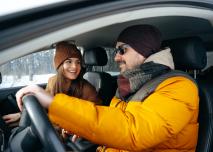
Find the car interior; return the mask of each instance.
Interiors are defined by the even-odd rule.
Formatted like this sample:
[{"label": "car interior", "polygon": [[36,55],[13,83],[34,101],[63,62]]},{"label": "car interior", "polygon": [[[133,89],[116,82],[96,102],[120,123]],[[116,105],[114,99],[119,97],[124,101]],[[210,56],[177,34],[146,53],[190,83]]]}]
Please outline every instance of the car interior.
[{"label": "car interior", "polygon": [[[9,36],[0,42],[0,57],[0,65],[22,56],[32,53],[50,49],[58,42],[63,40],[68,41],[74,41],[79,46],[84,48],[83,57],[86,70],[84,76],[96,89],[103,101],[103,106],[108,106],[116,91],[117,87],[117,78],[118,74],[114,75],[103,69],[114,55],[107,54],[107,47],[112,53],[114,50],[116,39],[119,33],[125,28],[131,25],[144,24],[150,24],[155,26],[161,30],[163,40],[161,48],[169,47],[174,58],[175,69],[188,73],[196,82],[199,89],[199,131],[196,152],[209,152],[213,151],[213,81],[213,54],[213,4],[201,3],[179,3],[148,3],[143,5],[143,2],[138,2],[138,6],[132,0],[132,4],[117,2],[109,4],[86,8],[87,15],[77,20],[71,15],[74,14],[78,17],[78,13],[82,15],[82,10],[75,10],[66,12],[48,17],[39,19],[31,23],[30,18],[28,24],[12,28],[11,33],[18,33],[9,44],[5,44],[6,40],[10,40]],[[41,116],[34,114],[23,114],[19,125],[19,129],[9,127],[0,116],[0,131],[4,133],[3,137],[0,136],[0,143],[5,151],[16,151],[18,148],[21,151],[43,151],[60,151],[71,150],[79,152],[84,152],[95,151],[98,145],[81,138],[74,143],[69,140],[63,145],[58,139],[58,135],[54,131],[44,112],[39,105],[33,105],[34,103],[26,105],[26,112],[35,110],[35,113],[41,113]],[[16,92],[24,86],[18,86],[16,87],[0,88],[0,115],[2,116],[9,113],[19,112],[15,97]],[[52,145],[48,148],[47,137],[42,136],[46,132],[41,129],[50,128],[51,135],[55,137],[51,140]],[[23,31],[23,29],[29,29],[29,26],[31,29],[19,35],[19,31]],[[4,81],[3,76],[0,74],[0,83]],[[37,25],[45,25],[44,29],[35,26]],[[45,89],[46,84],[37,84]],[[36,100],[32,96],[25,100]],[[42,128],[35,124],[44,124],[44,128]],[[41,120],[33,119],[39,117],[45,118]],[[2,34],[9,35],[7,30]],[[49,32],[42,33],[45,29]],[[28,123],[30,118],[33,123]],[[34,135],[39,133],[39,138]],[[93,15],[91,11],[97,11]],[[55,22],[53,16],[58,19]],[[3,25],[7,23],[4,19]],[[32,34],[39,31],[39,34]],[[37,144],[33,147],[33,143]],[[54,147],[53,145],[61,145]],[[19,145],[25,145],[24,147]]]}]

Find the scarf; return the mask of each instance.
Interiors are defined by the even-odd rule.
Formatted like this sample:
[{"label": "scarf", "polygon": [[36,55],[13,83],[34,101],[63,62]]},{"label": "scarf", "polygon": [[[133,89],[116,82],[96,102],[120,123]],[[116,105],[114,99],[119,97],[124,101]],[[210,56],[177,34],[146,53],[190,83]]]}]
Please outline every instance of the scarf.
[{"label": "scarf", "polygon": [[151,61],[152,62],[147,62],[134,69],[128,70],[127,70],[118,76],[117,82],[118,86],[117,95],[118,97],[125,101],[132,95],[138,91],[143,85],[152,79],[158,76],[168,72],[170,71],[170,68],[168,66],[161,64],[155,63]]}]

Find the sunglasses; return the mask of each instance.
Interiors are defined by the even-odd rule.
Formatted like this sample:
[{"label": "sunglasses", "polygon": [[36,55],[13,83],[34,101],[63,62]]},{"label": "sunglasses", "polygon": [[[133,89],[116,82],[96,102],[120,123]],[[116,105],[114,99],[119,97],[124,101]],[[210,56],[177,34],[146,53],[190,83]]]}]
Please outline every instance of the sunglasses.
[{"label": "sunglasses", "polygon": [[121,56],[122,55],[126,53],[126,50],[125,49],[131,46],[127,45],[129,44],[124,44],[122,45],[121,45],[117,48],[114,50],[114,54],[115,56],[118,52]]}]

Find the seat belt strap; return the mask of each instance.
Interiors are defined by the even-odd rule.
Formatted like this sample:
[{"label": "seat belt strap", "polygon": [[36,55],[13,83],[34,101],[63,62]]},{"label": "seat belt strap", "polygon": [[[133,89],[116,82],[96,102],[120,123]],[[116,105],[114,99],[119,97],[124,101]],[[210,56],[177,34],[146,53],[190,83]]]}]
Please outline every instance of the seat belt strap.
[{"label": "seat belt strap", "polygon": [[131,97],[129,101],[138,101],[139,98],[141,100],[139,101],[144,101],[144,99],[146,99],[149,95],[153,93],[159,84],[163,82],[165,80],[172,77],[180,76],[185,77],[192,81],[193,82],[197,85],[196,81],[189,75],[186,73],[182,71],[176,70],[172,70],[167,73],[161,75],[151,80],[146,83]]}]

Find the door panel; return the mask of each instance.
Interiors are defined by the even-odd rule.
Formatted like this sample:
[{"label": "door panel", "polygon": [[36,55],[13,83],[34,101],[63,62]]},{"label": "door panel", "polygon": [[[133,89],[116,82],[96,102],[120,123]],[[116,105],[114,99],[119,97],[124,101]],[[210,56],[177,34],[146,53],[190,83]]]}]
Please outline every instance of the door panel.
[{"label": "door panel", "polygon": [[[17,91],[23,87],[23,86],[21,87],[17,87],[2,89],[0,89],[0,114],[3,115],[11,113],[14,113],[19,112],[19,111],[16,100],[15,95]],[[40,84],[39,86],[43,87],[44,89],[46,85],[47,84]]]}]

